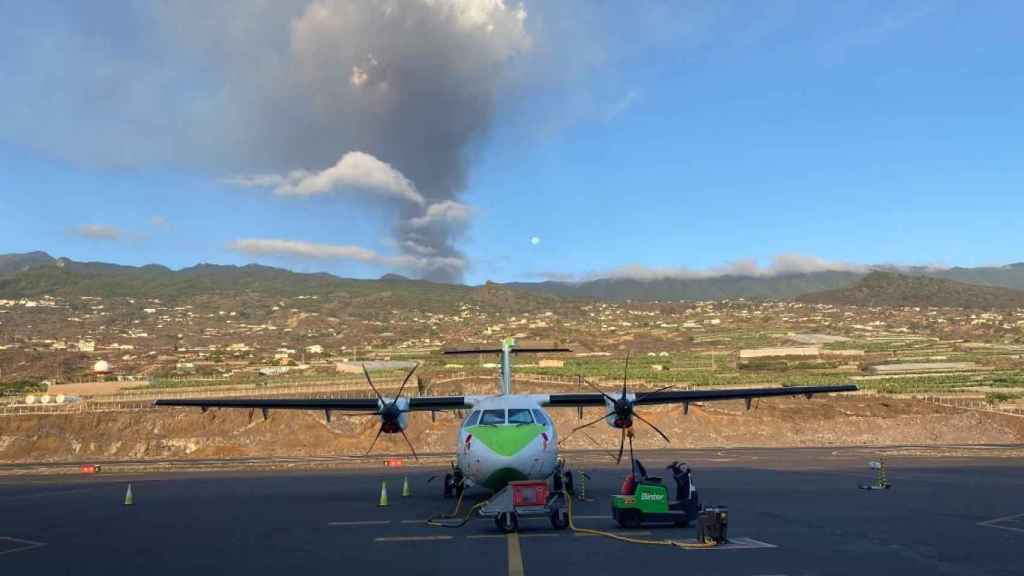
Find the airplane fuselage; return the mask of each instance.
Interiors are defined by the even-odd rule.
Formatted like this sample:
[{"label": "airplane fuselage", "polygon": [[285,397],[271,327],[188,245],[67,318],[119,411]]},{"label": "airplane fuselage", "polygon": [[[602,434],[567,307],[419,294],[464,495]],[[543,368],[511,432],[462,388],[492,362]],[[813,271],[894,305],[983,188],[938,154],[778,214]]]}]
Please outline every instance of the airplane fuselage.
[{"label": "airplane fuselage", "polygon": [[509,394],[473,398],[473,408],[460,427],[456,453],[457,463],[471,486],[479,486],[492,491],[497,491],[511,480],[546,479],[554,472],[558,458],[557,436],[551,418],[534,396]]}]

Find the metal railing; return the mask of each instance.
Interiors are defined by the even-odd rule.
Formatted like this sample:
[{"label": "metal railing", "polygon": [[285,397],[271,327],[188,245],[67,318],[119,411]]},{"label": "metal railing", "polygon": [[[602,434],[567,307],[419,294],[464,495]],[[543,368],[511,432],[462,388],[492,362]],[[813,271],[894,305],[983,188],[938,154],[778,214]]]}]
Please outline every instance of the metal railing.
[{"label": "metal railing", "polygon": [[[20,398],[0,404],[0,416],[140,411],[156,409],[152,402],[159,399],[206,398],[237,398],[244,397],[263,398],[288,397],[333,398],[341,397],[374,398],[374,394],[361,376],[342,376],[291,384],[284,382],[252,382],[234,385],[200,386],[195,387],[142,389],[84,398],[79,401],[60,404],[23,404]],[[461,387],[458,394],[488,394],[496,392],[497,374],[456,372],[433,375],[427,394],[433,394],[438,386],[457,384]],[[514,383],[538,385],[570,391],[590,390],[575,377],[567,376],[522,373],[514,376]],[[374,380],[375,386],[384,394],[395,393],[402,383],[402,377],[398,375]],[[632,379],[627,384],[632,393],[674,384],[667,382]],[[587,380],[604,390],[613,391],[621,387],[621,380],[595,378]],[[411,381],[402,394],[409,397],[418,396],[420,392]],[[693,382],[675,382],[675,390],[691,390],[695,388]],[[760,387],[758,384],[741,387]]]},{"label": "metal railing", "polygon": [[943,396],[927,396],[914,396],[914,398],[938,405],[951,408],[989,413],[1001,414],[1018,417],[1024,417],[1024,408],[1000,406],[992,404],[983,399],[977,398],[962,398]]}]

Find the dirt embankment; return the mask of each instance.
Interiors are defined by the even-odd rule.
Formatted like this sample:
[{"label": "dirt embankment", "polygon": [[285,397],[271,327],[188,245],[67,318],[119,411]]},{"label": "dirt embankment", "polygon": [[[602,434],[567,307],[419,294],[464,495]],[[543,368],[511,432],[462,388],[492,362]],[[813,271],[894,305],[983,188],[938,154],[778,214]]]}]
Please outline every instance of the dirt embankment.
[{"label": "dirt embankment", "polygon": [[[248,410],[211,410],[204,414],[197,409],[172,408],[139,412],[0,417],[0,462],[59,462],[64,461],[361,455],[369,446],[379,426],[375,418],[334,415],[331,423],[326,423],[322,413],[273,411],[265,422],[258,412],[251,418]],[[1024,418],[951,409],[917,401],[869,397],[762,400],[748,413],[740,401],[693,406],[685,417],[680,407],[644,407],[639,411],[672,439],[672,446],[682,448],[945,444],[1003,444],[1024,443]],[[429,413],[411,416],[408,434],[419,452],[452,452],[459,419],[455,414],[438,414],[434,423]],[[619,432],[600,423],[570,437],[564,447],[617,449]],[[635,446],[639,448],[663,448],[664,442],[642,423],[637,423]],[[579,423],[574,409],[553,411],[557,427],[563,437]],[[374,452],[399,453],[408,451],[400,436],[382,436]],[[584,411],[584,422],[601,416],[595,408]]]}]

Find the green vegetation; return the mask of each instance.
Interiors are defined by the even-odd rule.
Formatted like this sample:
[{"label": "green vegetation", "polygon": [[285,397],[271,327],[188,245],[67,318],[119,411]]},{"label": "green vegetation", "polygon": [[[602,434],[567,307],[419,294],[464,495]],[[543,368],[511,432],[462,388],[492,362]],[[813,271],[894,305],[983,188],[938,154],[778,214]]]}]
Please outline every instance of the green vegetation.
[{"label": "green vegetation", "polygon": [[477,302],[498,310],[516,309],[522,311],[549,305],[556,299],[552,296],[514,290],[495,284],[476,287],[403,279],[393,276],[379,280],[344,279],[325,273],[305,274],[260,265],[232,266],[202,264],[176,271],[157,265],[137,267],[98,263],[86,263],[60,259],[11,273],[0,274],[0,298],[19,298],[46,295],[73,298],[81,296],[139,298],[156,298],[171,302],[207,295],[222,295],[237,299],[250,293],[278,297],[315,296],[335,296],[366,300],[367,308],[394,307],[409,309],[449,308],[458,302]]},{"label": "green vegetation", "polygon": [[[834,374],[795,369],[763,372],[733,369],[729,354],[724,353],[715,359],[717,370],[711,371],[711,357],[703,355],[672,356],[670,363],[668,358],[640,358],[630,361],[629,378],[643,380],[652,384],[675,382],[698,387],[724,386],[844,384],[849,382],[849,376],[844,374]],[[516,368],[517,374],[541,374],[571,378],[579,374],[591,380],[601,379],[604,383],[622,381],[624,362],[622,358],[580,358],[568,360],[562,368],[542,368],[522,366]],[[666,368],[660,371],[652,370],[650,365],[661,365]]]},{"label": "green vegetation", "polygon": [[1013,400],[1024,398],[1024,394],[1018,393],[992,392],[986,394],[985,399],[988,403],[996,404]]},{"label": "green vegetation", "polygon": [[41,393],[47,391],[47,386],[41,383],[32,381],[15,381],[17,382],[0,383],[0,397],[5,396],[18,396],[33,393]]}]

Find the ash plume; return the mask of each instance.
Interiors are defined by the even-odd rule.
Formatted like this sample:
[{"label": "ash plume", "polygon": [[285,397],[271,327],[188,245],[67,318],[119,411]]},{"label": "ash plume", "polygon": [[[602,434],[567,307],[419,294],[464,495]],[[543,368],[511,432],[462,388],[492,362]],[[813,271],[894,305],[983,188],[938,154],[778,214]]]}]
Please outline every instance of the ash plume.
[{"label": "ash plume", "polygon": [[28,73],[10,88],[10,97],[25,113],[0,118],[0,135],[77,163],[107,167],[182,166],[210,172],[216,179],[263,189],[296,202],[322,201],[347,217],[345,199],[350,192],[386,206],[399,259],[430,280],[459,281],[467,263],[456,246],[470,212],[458,201],[467,184],[467,161],[492,124],[498,94],[508,80],[503,70],[531,48],[524,7],[499,0],[229,0],[220,2],[141,3],[129,6],[41,4],[9,13],[13,30],[35,30],[0,40],[0,49],[14,59],[32,63]]}]

